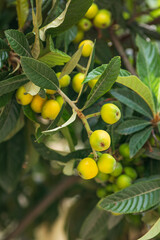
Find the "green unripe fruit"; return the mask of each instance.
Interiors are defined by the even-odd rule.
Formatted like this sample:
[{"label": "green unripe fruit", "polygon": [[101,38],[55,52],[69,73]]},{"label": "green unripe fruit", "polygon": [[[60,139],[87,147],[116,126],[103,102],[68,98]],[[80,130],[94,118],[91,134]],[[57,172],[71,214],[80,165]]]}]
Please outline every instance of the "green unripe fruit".
[{"label": "green unripe fruit", "polygon": [[77,170],[79,174],[82,178],[88,180],[86,179],[91,179],[95,177],[98,173],[98,168],[96,162],[95,163],[94,159],[90,158],[85,158],[81,160],[77,167]]},{"label": "green unripe fruit", "polygon": [[106,196],[107,195],[106,192],[105,188],[99,188],[98,190],[97,188],[96,194],[98,198],[102,198]]},{"label": "green unripe fruit", "polygon": [[106,103],[108,104],[103,105],[101,109],[101,116],[104,122],[108,123],[109,124],[113,124],[117,122],[120,118],[121,117],[121,113],[118,107],[115,105],[111,103]]},{"label": "green unripe fruit", "polygon": [[114,192],[118,192],[120,190],[116,184],[112,184],[113,193]]},{"label": "green unripe fruit", "polygon": [[85,57],[89,57],[91,54],[93,47],[94,43],[93,45],[93,41],[89,40],[85,40],[80,43],[78,48],[80,48],[83,44],[82,52],[82,56]]},{"label": "green unripe fruit", "polygon": [[121,155],[122,156],[126,158],[130,158],[130,154],[129,145],[128,143],[123,143],[125,144],[121,144],[119,148],[119,152]]},{"label": "green unripe fruit", "polygon": [[108,174],[113,172],[115,168],[116,164],[116,160],[109,154],[105,154],[107,153],[103,154],[102,154],[100,158],[98,160],[97,164],[100,172],[102,172]]},{"label": "green unripe fruit", "polygon": [[69,75],[65,75],[61,78],[59,78],[61,74],[61,72],[57,72],[59,73],[56,73],[57,78],[59,79],[59,83],[60,87],[67,87],[70,83],[71,78],[70,77]]},{"label": "green unripe fruit", "polygon": [[78,30],[78,31],[74,40],[72,41],[75,43],[79,43],[81,40],[82,42],[82,40],[84,37],[84,32],[82,30]]},{"label": "green unripe fruit", "polygon": [[16,99],[18,103],[22,105],[26,105],[30,104],[33,98],[33,96],[27,93],[26,95],[26,91],[25,88],[26,87],[22,86],[20,87],[19,87],[16,93]]},{"label": "green unripe fruit", "polygon": [[116,183],[119,189],[123,189],[130,186],[132,182],[132,179],[128,176],[124,174],[123,174],[121,175],[117,178],[117,179]]},{"label": "green unripe fruit", "polygon": [[99,10],[93,21],[94,26],[95,26],[101,29],[107,28],[110,24],[111,22],[111,14],[108,10],[102,9],[103,10]]},{"label": "green unripe fruit", "polygon": [[137,172],[131,167],[125,167],[124,170],[125,174],[131,178],[133,180],[135,180],[137,177]]},{"label": "green unripe fruit", "polygon": [[95,177],[98,179],[102,182],[106,182],[109,178],[109,175],[101,172],[98,172],[97,176]]},{"label": "green unripe fruit", "polygon": [[116,166],[114,170],[111,174],[112,176],[117,177],[122,173],[123,169],[122,165],[119,161],[118,163],[117,161]]},{"label": "green unripe fruit", "polygon": [[57,95],[56,100],[59,104],[61,108],[64,103],[64,101],[62,97],[63,96],[58,96]]},{"label": "green unripe fruit", "polygon": [[115,181],[115,177],[110,175],[109,179],[107,180],[111,183],[114,183]]},{"label": "green unripe fruit", "polygon": [[97,4],[93,3],[92,4],[88,10],[85,15],[85,17],[89,19],[93,19],[96,15],[98,12],[98,8]]},{"label": "green unripe fruit", "polygon": [[79,21],[78,26],[82,31],[86,31],[90,30],[90,29],[92,26],[92,24],[90,20],[85,18],[83,18]]},{"label": "green unripe fruit", "polygon": [[90,141],[90,143],[91,147],[95,150],[98,151],[102,151],[107,150],[110,146],[111,141],[110,136],[106,131],[102,130],[97,130],[95,131],[91,134],[89,141]]},{"label": "green unripe fruit", "polygon": [[107,184],[106,188],[105,189],[107,193],[112,193],[113,191],[113,184]]},{"label": "green unripe fruit", "polygon": [[75,75],[72,80],[72,86],[73,90],[77,93],[79,93],[82,87],[82,84],[84,80],[85,76],[83,73],[79,73]]}]

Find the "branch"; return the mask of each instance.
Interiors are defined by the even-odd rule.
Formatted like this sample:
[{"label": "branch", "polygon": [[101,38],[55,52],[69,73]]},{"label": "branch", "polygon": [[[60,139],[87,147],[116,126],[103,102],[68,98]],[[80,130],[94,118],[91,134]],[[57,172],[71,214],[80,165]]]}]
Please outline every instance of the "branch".
[{"label": "branch", "polygon": [[123,47],[120,42],[118,38],[114,32],[112,28],[108,29],[110,30],[110,35],[111,39],[113,42],[118,52],[122,58],[125,65],[129,72],[134,75],[137,75],[135,70],[131,64],[130,63],[124,49],[123,48]]},{"label": "branch", "polygon": [[7,236],[4,240],[10,240],[16,237],[22,233],[38,216],[44,212],[47,207],[51,204],[58,198],[59,198],[61,194],[73,185],[78,182],[80,178],[76,177],[67,177],[56,186],[32,211],[28,213],[28,214],[21,222],[14,231]]}]

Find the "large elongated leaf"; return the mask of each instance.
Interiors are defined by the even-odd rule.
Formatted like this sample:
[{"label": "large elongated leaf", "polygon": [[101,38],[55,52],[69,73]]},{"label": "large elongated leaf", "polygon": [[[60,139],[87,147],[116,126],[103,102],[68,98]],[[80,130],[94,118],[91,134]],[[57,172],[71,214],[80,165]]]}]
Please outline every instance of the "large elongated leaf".
[{"label": "large elongated leaf", "polygon": [[65,65],[63,64],[69,61],[71,57],[65,53],[59,50],[54,48],[54,45],[51,38],[49,40],[49,46],[45,49],[43,51],[39,57],[38,60],[43,62],[47,64],[48,66],[53,67],[57,65]]},{"label": "large elongated leaf", "polygon": [[17,101],[13,100],[12,102],[7,105],[6,106],[3,111],[1,115],[0,116],[0,142],[4,141],[7,136],[14,128],[15,127],[20,114],[20,105],[15,102]]},{"label": "large elongated leaf", "polygon": [[122,84],[127,87],[131,89],[137,93],[148,105],[153,113],[154,115],[155,111],[155,107],[153,99],[152,94],[149,88],[135,76],[129,76],[127,77],[118,77],[117,81],[115,82]]},{"label": "large elongated leaf", "polygon": [[76,24],[85,14],[92,3],[92,0],[71,0],[71,1],[67,7],[67,11],[62,13],[61,15],[52,22],[44,27],[40,29],[40,35],[41,39],[44,39],[46,31],[48,33],[49,33],[54,36],[68,29],[72,26]]},{"label": "large elongated leaf", "polygon": [[37,60],[31,58],[23,57],[22,57],[21,61],[22,67],[27,77],[36,85],[42,88],[52,89],[53,90],[57,90],[59,86],[59,83],[56,75],[54,71],[45,64]]},{"label": "large elongated leaf", "polygon": [[16,8],[17,12],[18,20],[19,29],[22,29],[27,19],[27,17],[29,13],[29,5],[28,0],[16,0]]},{"label": "large elongated leaf", "polygon": [[120,57],[114,57],[109,63],[106,68],[105,70],[95,85],[92,89],[88,97],[84,107],[85,108],[89,107],[91,105],[103,95],[108,91],[109,91],[116,80],[118,76],[120,69],[120,63],[121,65]]},{"label": "large elongated leaf", "polygon": [[9,192],[13,190],[13,189],[16,185],[18,181],[20,174],[22,170],[22,165],[24,161],[25,151],[25,147],[24,136],[22,131],[21,131],[8,141],[0,144],[0,153],[1,151],[0,158],[0,184],[3,189]]},{"label": "large elongated leaf", "polygon": [[129,187],[111,195],[101,200],[98,204],[99,206],[105,210],[117,213],[127,214],[130,213],[136,213],[145,211],[155,206],[159,203],[160,195],[160,178],[157,178],[157,179],[141,181],[141,182],[134,184]]},{"label": "large elongated leaf", "polygon": [[[109,218],[109,214],[105,211],[96,207],[97,208],[94,208],[85,220],[81,228],[80,233],[80,238],[83,239],[98,239],[96,238],[103,240],[101,239],[105,239],[108,231],[107,224],[107,222]],[[100,235],[103,233],[103,236]]]},{"label": "large elongated leaf", "polygon": [[137,120],[127,120],[121,123],[116,130],[116,131],[120,134],[126,135],[134,133],[145,128],[146,126],[151,125],[151,122],[139,119]]},{"label": "large elongated leaf", "polygon": [[147,233],[142,237],[137,240],[148,240],[153,238],[159,234],[160,232],[160,217],[157,221]]},{"label": "large elongated leaf", "polygon": [[23,74],[19,75],[18,75],[14,77],[6,79],[7,80],[0,81],[0,96],[2,96],[2,95],[13,91],[20,87],[22,85],[23,85],[29,81],[27,77]]},{"label": "large elongated leaf", "polygon": [[152,147],[152,151],[147,150],[145,153],[147,156],[153,159],[160,160],[160,149],[155,147]]},{"label": "large elongated leaf", "polygon": [[23,56],[31,57],[31,53],[29,45],[27,40],[25,36],[22,32],[16,30],[10,29],[12,30],[6,30],[5,33],[7,39],[11,47],[18,55]]},{"label": "large elongated leaf", "polygon": [[146,142],[150,136],[152,131],[152,127],[148,127],[148,128],[143,129],[145,130],[139,131],[139,132],[134,134],[131,138],[129,144],[130,152],[130,156],[131,158],[136,155],[136,154],[143,146]]},{"label": "large elongated leaf", "polygon": [[116,98],[121,102],[126,105],[130,108],[131,108],[135,111],[140,113],[149,118],[152,119],[153,117],[151,110],[144,100],[137,94],[129,89],[119,88],[121,89],[113,89],[110,91],[112,95]]},{"label": "large elongated leaf", "polygon": [[155,43],[149,42],[148,42],[142,38],[138,35],[136,39],[137,46],[139,47],[139,50],[137,58],[137,69],[140,79],[146,84],[156,97],[157,98],[159,97],[160,93],[160,67],[159,69],[160,63],[160,58],[158,48]]}]

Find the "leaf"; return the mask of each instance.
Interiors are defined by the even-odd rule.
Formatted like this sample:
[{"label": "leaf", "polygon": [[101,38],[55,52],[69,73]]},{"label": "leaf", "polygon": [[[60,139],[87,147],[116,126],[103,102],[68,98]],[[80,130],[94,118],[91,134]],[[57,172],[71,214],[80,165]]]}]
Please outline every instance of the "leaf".
[{"label": "leaf", "polygon": [[11,192],[15,187],[19,179],[22,169],[22,165],[24,161],[25,149],[25,145],[23,132],[21,131],[18,133],[12,138],[9,141],[1,143],[0,146],[0,153],[1,151],[0,158],[0,184],[2,188],[8,192]]},{"label": "leaf", "polygon": [[91,105],[103,95],[110,90],[112,86],[116,80],[120,70],[120,57],[114,57],[109,63],[101,76],[95,85],[92,89],[90,93],[84,106],[84,109],[90,106]]},{"label": "leaf", "polygon": [[4,67],[3,66],[3,64],[8,58],[8,53],[10,50],[9,46],[7,44],[4,40],[0,39],[0,68]]},{"label": "leaf", "polygon": [[80,238],[85,239],[95,239],[97,235],[98,236],[100,237],[97,239],[101,239],[100,238],[101,233],[105,230],[105,236],[106,236],[108,231],[107,226],[107,222],[109,218],[109,214],[105,211],[96,207],[95,207],[87,217],[84,222],[80,230]]},{"label": "leaf", "polygon": [[158,148],[152,147],[152,151],[147,150],[145,153],[147,156],[153,159],[160,160],[160,149]]},{"label": "leaf", "polygon": [[69,161],[68,161],[64,167],[63,170],[63,174],[67,175],[68,176],[72,176],[74,172],[73,167],[74,169],[75,160],[73,159]]},{"label": "leaf", "polygon": [[38,27],[40,27],[42,23],[42,0],[36,0],[36,13],[37,23]]},{"label": "leaf", "polygon": [[45,133],[43,134],[48,133],[49,133],[57,131],[63,128],[68,126],[69,125],[73,122],[75,121],[77,114],[76,110],[75,112],[73,108],[73,114],[72,115],[65,123],[58,127],[53,129],[43,131],[42,133]]},{"label": "leaf", "polygon": [[29,82],[24,85],[26,92],[33,96],[37,95],[40,90],[40,87],[39,87],[30,81],[31,82]]},{"label": "leaf", "polygon": [[45,32],[48,31],[46,32],[54,36],[68,29],[77,23],[85,14],[92,3],[92,0],[70,0],[72,1],[68,1],[68,2],[65,9],[55,20],[44,27],[40,29],[40,37],[43,41],[45,38]]},{"label": "leaf", "polygon": [[137,240],[148,240],[153,238],[159,234],[160,232],[160,217],[157,221],[147,233],[142,237]]},{"label": "leaf", "polygon": [[65,18],[66,13],[71,2],[71,0],[69,0],[67,3],[65,8],[63,12],[55,19],[50,23],[48,24],[44,27],[40,29],[39,34],[42,41],[46,40],[45,39],[45,32],[48,30],[46,29],[55,28],[61,25],[63,22]]},{"label": "leaf", "polygon": [[79,61],[82,53],[83,46],[81,46],[74,54],[71,58],[69,62],[65,65],[61,72],[60,78],[61,78],[65,75],[69,75],[74,69]]},{"label": "leaf", "polygon": [[2,96],[4,94],[11,92],[15,90],[29,81],[27,77],[23,74],[19,75],[18,75],[14,77],[6,79],[7,80],[0,81],[0,96]]},{"label": "leaf", "polygon": [[1,96],[0,97],[0,108],[4,106],[11,100],[13,93],[13,92],[5,94]]},{"label": "leaf", "polygon": [[159,203],[160,193],[160,178],[156,178],[156,179],[141,181],[130,186],[118,192],[108,196],[101,200],[97,205],[107,211],[111,211],[111,212],[124,214],[133,213],[137,213],[145,211],[155,206]]},{"label": "leaf", "polygon": [[[33,46],[31,52],[32,52],[32,56],[36,59],[37,59],[40,53],[40,46],[39,31],[37,19],[37,15],[36,14],[35,16],[34,10],[32,7],[32,14],[33,24],[34,28],[33,31],[35,35],[35,38]],[[36,13],[37,14],[37,10]]]},{"label": "leaf", "polygon": [[27,77],[36,85],[42,88],[50,89],[53,90],[57,90],[59,86],[59,82],[56,75],[54,71],[45,64],[37,60],[31,58],[23,57],[22,56],[21,61],[22,67]]},{"label": "leaf", "polygon": [[28,0],[16,0],[16,7],[18,19],[18,23],[19,29],[22,29],[27,19],[29,12],[29,5]]},{"label": "leaf", "polygon": [[153,94],[154,95],[158,98],[160,94],[160,71],[159,67],[160,63],[160,59],[159,52],[158,48],[155,43],[149,42],[145,40],[138,35],[137,34],[136,41],[139,50],[137,58],[137,70],[140,78],[149,88]]},{"label": "leaf", "polygon": [[121,89],[112,89],[110,92],[111,94],[121,102],[126,105],[130,108],[131,108],[135,111],[138,112],[143,115],[149,117],[147,118],[153,119],[153,116],[151,110],[144,100],[137,94],[129,89],[119,88]]},{"label": "leaf", "polygon": [[150,89],[142,82],[135,76],[129,76],[127,77],[118,77],[118,80],[117,78],[116,82],[121,84],[131,89],[136,92],[139,96],[142,96],[140,97],[144,99],[143,100],[147,103],[151,110],[154,116],[155,111],[155,107],[152,95]]},{"label": "leaf", "polygon": [[140,131],[132,136],[129,142],[130,156],[131,158],[135,156],[137,152],[141,149],[146,142],[150,136],[152,131],[152,127],[149,127],[145,129],[141,131]]},{"label": "leaf", "polygon": [[35,122],[37,122],[37,120],[35,112],[31,109],[30,105],[24,105],[26,106],[22,106],[23,111],[26,117],[32,121]]},{"label": "leaf", "polygon": [[49,67],[53,67],[57,65],[64,65],[64,63],[68,62],[71,58],[70,56],[63,52],[57,49],[55,49],[51,38],[50,37],[49,43],[49,47],[47,49],[43,50],[43,51],[39,57],[38,60],[43,62],[47,64]]},{"label": "leaf", "polygon": [[23,56],[31,57],[31,53],[28,42],[24,34],[23,33],[16,30],[10,29],[12,30],[6,30],[5,33],[7,39],[11,47],[18,55]]},{"label": "leaf", "polygon": [[151,125],[151,122],[139,119],[137,120],[127,120],[119,124],[117,129],[116,130],[119,134],[128,135],[136,132],[145,128],[146,126]]},{"label": "leaf", "polygon": [[13,130],[16,125],[17,122],[20,115],[20,109],[21,109],[19,104],[17,104],[15,100],[12,101],[6,105],[1,115],[0,116],[0,142],[4,141],[8,134]]}]

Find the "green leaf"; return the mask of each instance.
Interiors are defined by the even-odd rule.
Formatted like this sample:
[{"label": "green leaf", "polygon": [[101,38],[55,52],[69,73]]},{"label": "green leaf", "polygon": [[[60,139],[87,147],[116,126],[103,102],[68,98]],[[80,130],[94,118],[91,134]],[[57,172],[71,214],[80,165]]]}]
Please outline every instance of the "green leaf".
[{"label": "green leaf", "polygon": [[49,67],[53,67],[57,65],[63,65],[69,61],[71,57],[65,53],[57,49],[55,49],[51,38],[50,37],[49,43],[49,47],[44,50],[43,51],[39,57],[38,60],[43,62],[47,64]]},{"label": "green leaf", "polygon": [[6,79],[7,80],[0,81],[0,96],[2,96],[4,94],[11,92],[15,90],[29,81],[27,77],[23,74],[19,75],[17,75],[17,76]]},{"label": "green leaf", "polygon": [[16,30],[10,29],[12,30],[6,30],[5,33],[7,39],[11,47],[18,55],[23,56],[31,57],[31,53],[29,45],[27,40],[25,36],[22,32]]},{"label": "green leaf", "polygon": [[2,39],[0,39],[0,52],[3,51],[10,51],[10,49],[7,43]]},{"label": "green leaf", "polygon": [[159,203],[160,193],[160,178],[155,178],[157,179],[141,181],[130,186],[118,192],[108,196],[101,200],[97,205],[105,210],[117,213],[125,214],[132,213],[137,213],[145,211],[155,206]]},{"label": "green leaf", "polygon": [[74,54],[71,58],[69,62],[65,65],[61,72],[60,78],[61,78],[65,75],[67,75],[71,73],[77,65],[77,64],[79,61],[81,57],[82,53],[83,46],[81,46]]},{"label": "green leaf", "polygon": [[8,93],[1,96],[0,97],[0,108],[4,106],[11,100],[13,93],[13,92],[9,93],[8,95]]},{"label": "green leaf", "polygon": [[136,38],[136,42],[139,49],[138,55],[137,58],[137,70],[140,78],[149,88],[153,94],[157,98],[159,97],[160,93],[160,69],[159,67],[160,63],[160,59],[159,52],[158,48],[155,43],[149,42],[145,40],[138,35]]},{"label": "green leaf", "polygon": [[[92,3],[92,0],[70,0],[72,1],[68,1],[68,3],[66,6],[65,10],[54,20],[50,23],[44,27],[40,29],[40,37],[43,41],[45,38],[45,34],[46,32],[54,36],[68,29],[77,23],[85,14]],[[66,10],[68,11],[65,11]]]},{"label": "green leaf", "polygon": [[22,131],[21,131],[8,141],[4,142],[0,144],[0,153],[1,151],[0,158],[0,184],[2,188],[8,192],[11,192],[15,187],[19,179],[22,169],[22,165],[24,161],[25,151],[25,147],[24,136]]},{"label": "green leaf", "polygon": [[147,233],[142,237],[137,240],[148,240],[153,238],[159,234],[160,232],[160,217],[157,221]]},{"label": "green leaf", "polygon": [[19,29],[22,29],[27,19],[29,12],[29,5],[28,0],[16,0],[16,7],[18,19],[18,23]]},{"label": "green leaf", "polygon": [[32,121],[35,122],[37,122],[36,113],[31,109],[30,105],[24,105],[26,106],[22,106],[23,111],[26,117]]},{"label": "green leaf", "polygon": [[37,60],[31,58],[23,57],[22,56],[21,61],[22,67],[27,77],[36,85],[42,88],[57,90],[59,86],[59,82],[56,75],[54,71],[45,64]]},{"label": "green leaf", "polygon": [[158,148],[152,147],[152,151],[147,150],[145,153],[147,156],[153,159],[160,160],[160,149]]},{"label": "green leaf", "polygon": [[[107,226],[107,222],[109,218],[109,214],[105,211],[96,207],[91,212],[87,217],[83,223],[83,224],[80,230],[80,238],[83,239],[97,239],[98,236],[98,239],[106,239],[106,237],[108,230]],[[101,236],[102,232],[104,235],[105,236]],[[104,231],[105,233],[105,234],[103,233]]]},{"label": "green leaf", "polygon": [[3,64],[8,58],[8,53],[10,50],[9,46],[7,44],[4,40],[0,39],[0,68],[4,67],[3,66]]},{"label": "green leaf", "polygon": [[151,119],[153,118],[152,112],[151,111],[149,107],[143,99],[138,95],[134,92],[129,89],[119,88],[121,89],[112,89],[110,92],[111,94],[121,102],[126,105],[130,108],[137,112],[138,112]]},{"label": "green leaf", "polygon": [[114,57],[109,63],[101,76],[95,85],[92,89],[90,93],[84,106],[84,109],[90,106],[102,96],[111,89],[112,86],[116,80],[118,76],[120,70],[120,66],[121,62],[120,61],[120,57]]},{"label": "green leaf", "polygon": [[152,94],[149,88],[135,76],[129,76],[127,77],[118,77],[118,80],[117,78],[116,82],[121,84],[133,90],[134,91],[147,103],[151,110],[154,116],[155,111],[155,107],[153,99]]},{"label": "green leaf", "polygon": [[12,101],[6,105],[1,115],[0,116],[0,142],[4,141],[8,134],[13,130],[16,125],[17,122],[20,115],[20,109],[21,109],[19,104],[17,104],[15,100]]},{"label": "green leaf", "polygon": [[150,136],[152,131],[152,127],[147,127],[147,128],[141,131],[140,131],[132,136],[129,142],[130,156],[131,158],[135,156],[137,152],[141,149],[146,142]]},{"label": "green leaf", "polygon": [[133,120],[127,120],[121,123],[120,124],[116,130],[119,134],[128,135],[136,132],[145,128],[146,126],[151,125],[151,122],[139,119],[135,120],[137,119]]}]

